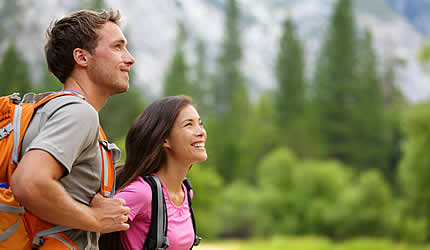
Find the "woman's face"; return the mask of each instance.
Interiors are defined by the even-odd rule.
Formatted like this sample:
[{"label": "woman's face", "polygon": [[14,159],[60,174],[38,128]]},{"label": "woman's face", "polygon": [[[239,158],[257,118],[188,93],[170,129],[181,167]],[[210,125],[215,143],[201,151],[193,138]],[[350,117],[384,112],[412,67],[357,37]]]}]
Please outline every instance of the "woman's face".
[{"label": "woman's face", "polygon": [[188,164],[200,161],[205,161],[207,157],[205,146],[207,135],[196,109],[191,105],[186,105],[180,112],[163,146],[166,149],[168,157],[173,157],[177,161],[184,162]]}]

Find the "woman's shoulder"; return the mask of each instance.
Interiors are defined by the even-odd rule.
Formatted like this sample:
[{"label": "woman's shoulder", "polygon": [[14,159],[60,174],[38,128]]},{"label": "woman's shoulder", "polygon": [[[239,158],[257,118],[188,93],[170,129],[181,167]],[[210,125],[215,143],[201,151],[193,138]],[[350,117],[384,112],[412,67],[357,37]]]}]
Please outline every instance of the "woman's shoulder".
[{"label": "woman's shoulder", "polygon": [[137,196],[141,199],[152,199],[152,193],[150,185],[140,176],[138,176],[127,186],[120,190],[115,196],[115,197],[120,198],[125,198],[132,195]]}]

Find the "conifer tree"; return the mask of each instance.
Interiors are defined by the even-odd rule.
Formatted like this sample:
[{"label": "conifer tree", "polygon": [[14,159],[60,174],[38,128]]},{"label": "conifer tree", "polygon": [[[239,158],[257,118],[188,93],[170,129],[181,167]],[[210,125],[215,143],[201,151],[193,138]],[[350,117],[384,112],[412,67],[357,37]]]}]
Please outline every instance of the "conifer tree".
[{"label": "conifer tree", "polygon": [[303,114],[305,106],[305,91],[304,68],[304,60],[303,49],[295,31],[294,23],[289,19],[285,19],[283,26],[283,32],[280,43],[275,72],[278,84],[278,93],[276,97],[278,112],[280,117],[279,122],[281,128],[286,131],[290,123]]},{"label": "conifer tree", "polygon": [[257,166],[260,165],[260,161],[280,144],[281,137],[279,136],[281,133],[276,118],[277,111],[275,107],[273,95],[271,92],[261,93],[257,104],[251,106],[250,115],[248,122],[244,129],[244,133],[241,141],[240,142],[240,155],[244,156],[240,162],[239,167],[235,169],[235,176],[243,178],[246,181],[252,184],[257,184]]},{"label": "conifer tree", "polygon": [[382,65],[383,69],[381,80],[384,99],[384,108],[386,128],[387,139],[385,148],[387,149],[387,166],[385,169],[385,177],[393,184],[395,184],[395,174],[399,165],[400,161],[403,156],[404,152],[401,147],[404,140],[405,134],[401,128],[401,119],[404,112],[408,107],[406,98],[398,86],[398,78],[396,73],[398,68],[405,66],[405,60],[391,55],[386,55],[383,59]]},{"label": "conifer tree", "polygon": [[356,86],[357,100],[354,117],[356,117],[354,130],[356,147],[353,152],[352,157],[353,164],[366,168],[373,168],[384,169],[387,165],[387,147],[385,147],[387,136],[385,127],[384,106],[384,96],[382,90],[382,86],[380,77],[377,71],[377,58],[372,43],[372,37],[370,31],[366,29],[362,38],[359,39],[358,68],[358,81]]},{"label": "conifer tree", "polygon": [[309,122],[307,109],[306,92],[306,84],[304,74],[304,51],[295,29],[293,22],[288,17],[283,24],[283,33],[279,42],[279,50],[275,65],[275,74],[278,86],[275,98],[276,102],[276,108],[278,115],[278,125],[280,129],[280,133],[281,141],[298,155],[303,157],[313,155],[313,144],[311,138],[307,136],[311,131],[307,125]]},{"label": "conifer tree", "polygon": [[63,84],[51,73],[47,70],[43,72],[43,74],[41,82],[38,86],[39,86],[39,90],[36,92],[44,92],[59,91],[63,88]]},{"label": "conifer tree", "polygon": [[80,8],[90,9],[98,11],[106,8],[106,5],[104,0],[80,0]]},{"label": "conifer tree", "polygon": [[188,67],[186,61],[184,52],[184,48],[186,37],[186,33],[185,28],[183,22],[178,24],[179,29],[177,38],[176,43],[175,53],[167,71],[164,83],[164,87],[162,93],[163,96],[182,95],[192,95],[190,85],[190,81],[188,78]]},{"label": "conifer tree", "polygon": [[216,82],[214,89],[217,116],[218,115],[223,116],[230,108],[233,102],[233,96],[236,90],[244,87],[244,80],[240,68],[242,52],[240,37],[240,15],[236,0],[228,0],[227,3],[226,16],[224,32],[224,37],[221,46],[221,53],[217,59],[217,71]]},{"label": "conifer tree", "polygon": [[0,91],[0,96],[8,95],[17,92],[21,94],[21,96],[27,93],[32,91],[32,85],[27,63],[21,55],[15,46],[15,42],[11,42],[8,48],[3,55],[3,59],[0,64],[0,74],[1,78]]},{"label": "conifer tree", "polygon": [[205,120],[210,116],[211,110],[210,106],[212,101],[209,93],[210,91],[210,84],[211,80],[207,71],[206,48],[204,42],[198,39],[196,49],[197,56],[197,60],[194,67],[194,78],[191,82],[191,95],[193,99],[193,103],[197,106],[201,117]]},{"label": "conifer tree", "polygon": [[371,168],[384,168],[386,161],[386,152],[382,146],[386,138],[384,134],[383,97],[380,80],[376,68],[376,56],[373,50],[370,33],[366,32],[360,36],[355,25],[351,0],[339,0],[330,21],[328,32],[318,62],[314,81],[315,89],[315,108],[318,118],[318,126],[326,154],[326,156],[340,160],[360,170]]},{"label": "conifer tree", "polygon": [[23,7],[24,1],[3,1],[0,10],[0,31],[2,35],[0,37],[0,42],[3,42],[6,38],[12,40],[16,40],[18,31],[23,30],[24,24],[24,20],[22,17],[24,6]]},{"label": "conifer tree", "polygon": [[317,63],[314,79],[314,106],[318,121],[316,126],[320,135],[322,142],[322,146],[327,157],[335,158],[348,163],[354,163],[355,158],[354,154],[359,154],[360,151],[356,152],[357,148],[354,144],[355,142],[355,111],[358,104],[357,87],[357,38],[356,28],[352,11],[351,0],[338,0],[333,14],[330,20],[327,34],[319,57]]},{"label": "conifer tree", "polygon": [[213,93],[214,93],[215,106],[214,108],[216,113],[211,117],[216,120],[211,122],[211,139],[209,143],[210,150],[214,153],[213,161],[219,173],[228,183],[234,178],[235,168],[240,167],[241,158],[246,156],[240,154],[240,142],[247,123],[249,109],[248,90],[240,68],[242,52],[240,41],[240,16],[239,9],[235,0],[229,0],[227,3],[225,27],[224,37],[222,42],[220,55],[217,60],[217,68]]}]

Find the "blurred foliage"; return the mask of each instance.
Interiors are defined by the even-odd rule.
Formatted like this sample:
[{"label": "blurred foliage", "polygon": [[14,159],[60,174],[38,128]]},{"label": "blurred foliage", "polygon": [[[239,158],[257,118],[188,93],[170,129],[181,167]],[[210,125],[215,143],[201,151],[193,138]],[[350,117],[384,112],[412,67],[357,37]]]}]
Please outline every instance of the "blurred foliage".
[{"label": "blurred foliage", "polygon": [[430,54],[430,41],[428,41],[424,43],[418,52],[417,56],[419,61],[424,68],[425,69],[428,71],[429,70]]},{"label": "blurred foliage", "polygon": [[430,104],[423,104],[413,107],[406,115],[402,126],[406,135],[406,140],[403,145],[404,156],[401,161],[398,176],[407,205],[406,211],[407,215],[411,216],[417,220],[421,219],[425,221],[427,235],[426,239],[429,240],[428,229],[430,225],[430,192],[426,191],[430,174],[430,155],[427,150],[430,145]]},{"label": "blurred foliage", "polygon": [[188,68],[184,53],[184,45],[186,37],[186,33],[184,25],[181,22],[179,25],[175,51],[174,55],[170,64],[167,71],[163,87],[162,94],[163,96],[182,95],[186,95],[191,96],[192,92],[191,93],[190,81],[188,75]]},{"label": "blurred foliage", "polygon": [[22,97],[26,93],[32,91],[32,84],[27,62],[25,60],[16,47],[14,42],[12,40],[9,45],[8,49],[6,50],[0,63],[0,79],[2,84],[0,84],[0,95],[2,96],[11,94],[15,92],[20,93]]},{"label": "blurred foliage", "polygon": [[192,183],[194,196],[193,197],[193,207],[196,218],[196,221],[198,221],[197,228],[199,236],[204,238],[206,240],[215,238],[221,231],[222,222],[217,215],[218,209],[223,205],[219,202],[222,198],[223,183],[222,179],[213,168],[204,163],[197,163],[199,164],[194,164],[188,175]]},{"label": "blurred foliage", "polygon": [[339,242],[334,242],[327,238],[314,236],[302,237],[296,237],[292,236],[288,237],[280,237],[276,236],[268,239],[259,239],[247,241],[237,241],[225,242],[213,245],[212,244],[212,249],[227,250],[253,250],[272,249],[295,250],[372,250],[430,250],[430,245],[418,245],[395,242],[387,239],[361,238]]},{"label": "blurred foliage", "polygon": [[[304,49],[291,19],[286,19],[282,27],[278,54],[274,62],[275,89],[261,93],[254,99],[249,97],[250,83],[241,67],[242,53],[240,11],[235,0],[227,0],[224,35],[213,72],[209,72],[205,44],[200,40],[197,45],[196,64],[189,64],[185,48],[187,38],[184,26],[180,24],[175,48],[165,78],[162,95],[188,94],[194,99],[208,133],[208,161],[194,165],[189,173],[194,189],[193,205],[197,219],[198,234],[207,239],[253,237],[260,240],[237,242],[232,249],[295,249],[378,250],[393,249],[409,250],[430,249],[430,246],[416,246],[407,244],[428,242],[430,230],[430,192],[426,189],[430,174],[430,104],[410,105],[401,93],[396,73],[406,62],[400,58],[386,57],[381,64],[373,49],[371,32],[356,28],[350,0],[338,0],[325,35],[325,39],[315,66],[304,61]],[[100,113],[101,123],[108,137],[122,149],[122,162],[125,158],[124,138],[132,122],[146,108],[144,94],[138,87],[132,72],[129,92],[111,97]],[[13,39],[5,49],[0,65],[1,93],[59,90],[63,86],[45,70],[40,83],[32,83],[28,70],[28,65],[17,49]],[[81,0],[79,5],[99,9],[105,7],[104,1]],[[303,73],[307,67],[316,68],[309,86]],[[320,237],[285,237],[281,235],[320,235]],[[430,52],[422,52],[424,58],[430,58]],[[8,5],[9,10],[19,12],[13,5]],[[374,240],[373,236],[388,240]],[[430,45],[422,49],[430,51]]]}]

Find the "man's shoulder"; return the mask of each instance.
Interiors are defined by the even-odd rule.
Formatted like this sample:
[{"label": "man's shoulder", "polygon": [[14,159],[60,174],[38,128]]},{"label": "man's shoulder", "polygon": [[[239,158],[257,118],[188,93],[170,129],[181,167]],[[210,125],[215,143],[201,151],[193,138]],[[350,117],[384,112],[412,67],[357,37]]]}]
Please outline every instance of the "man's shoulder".
[{"label": "man's shoulder", "polygon": [[58,116],[65,116],[69,120],[81,120],[87,123],[91,123],[98,126],[99,122],[98,116],[98,112],[88,103],[84,100],[79,97],[68,95],[57,97],[49,101],[37,110],[36,112],[44,113],[49,120],[53,115]]},{"label": "man's shoulder", "polygon": [[94,115],[97,115],[97,111],[86,101],[76,96],[68,95],[63,95],[65,96],[60,96],[53,99],[46,103],[42,108],[45,112],[50,112],[52,113],[65,107],[67,107],[70,109],[79,110],[85,112],[87,112]]}]

